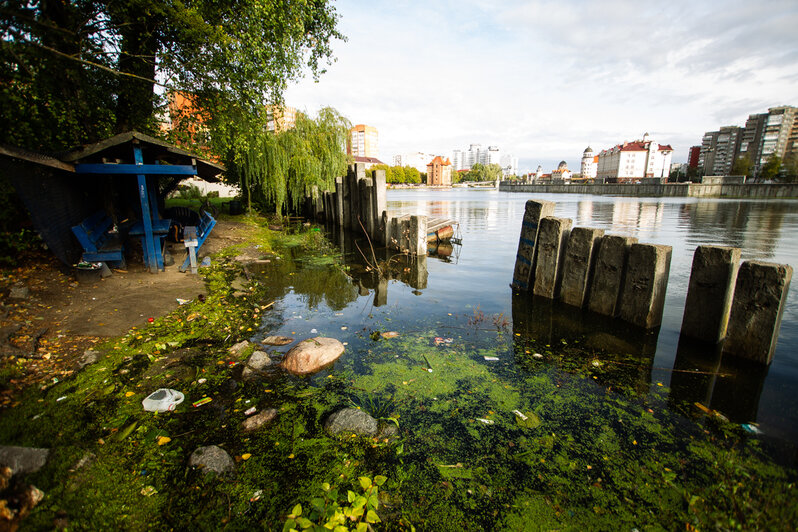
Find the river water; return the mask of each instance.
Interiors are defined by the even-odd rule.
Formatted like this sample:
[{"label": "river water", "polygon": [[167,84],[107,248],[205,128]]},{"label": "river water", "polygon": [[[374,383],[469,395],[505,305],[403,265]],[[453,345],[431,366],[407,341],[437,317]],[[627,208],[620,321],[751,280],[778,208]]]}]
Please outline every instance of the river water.
[{"label": "river water", "polygon": [[[571,218],[576,226],[603,228],[609,233],[638,237],[640,242],[673,246],[673,251],[662,327],[656,339],[650,378],[652,386],[660,383],[712,407],[739,422],[756,421],[764,433],[798,442],[798,299],[794,289],[788,296],[774,360],[768,369],[724,359],[716,353],[697,353],[688,346],[679,347],[679,335],[694,249],[701,244],[741,247],[743,260],[757,260],[787,264],[798,270],[798,201],[667,198],[639,198],[558,194],[531,195],[490,190],[454,189],[450,190],[389,190],[388,209],[391,214],[422,214],[437,218],[452,218],[460,223],[462,242],[446,260],[427,259],[428,281],[425,290],[392,290],[393,299],[419,312],[443,314],[463,312],[478,305],[484,313],[512,315],[513,299],[510,287],[525,203],[529,198],[555,202],[555,216]],[[674,371],[674,368],[690,368],[735,375],[721,378],[705,377]],[[583,323],[577,332],[588,334]]]}]

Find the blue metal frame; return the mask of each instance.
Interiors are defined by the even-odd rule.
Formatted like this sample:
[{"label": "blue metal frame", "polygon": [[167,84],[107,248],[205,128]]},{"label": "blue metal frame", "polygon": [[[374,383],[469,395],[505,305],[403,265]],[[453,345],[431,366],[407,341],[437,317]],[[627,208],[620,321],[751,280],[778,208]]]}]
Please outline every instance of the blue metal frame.
[{"label": "blue metal frame", "polygon": [[[197,174],[196,166],[178,165],[142,164],[79,164],[75,165],[75,172],[82,174],[130,175],[137,175],[141,174],[150,175],[181,175],[192,176]],[[134,148],[140,151],[140,146]]]}]

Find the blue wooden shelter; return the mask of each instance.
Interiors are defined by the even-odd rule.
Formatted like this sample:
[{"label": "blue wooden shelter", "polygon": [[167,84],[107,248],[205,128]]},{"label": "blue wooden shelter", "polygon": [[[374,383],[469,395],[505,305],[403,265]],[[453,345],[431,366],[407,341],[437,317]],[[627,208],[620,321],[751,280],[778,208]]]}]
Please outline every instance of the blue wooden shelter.
[{"label": "blue wooden shelter", "polygon": [[11,148],[0,148],[0,171],[8,174],[31,215],[34,224],[50,248],[66,263],[75,263],[77,253],[87,253],[85,239],[71,229],[89,221],[91,227],[102,227],[105,215],[112,226],[130,237],[140,239],[146,267],[153,273],[164,269],[162,243],[171,222],[161,217],[165,197],[186,177],[195,176],[216,183],[224,169],[221,165],[197,156],[166,142],[135,131],[131,131],[55,156],[45,156]]}]

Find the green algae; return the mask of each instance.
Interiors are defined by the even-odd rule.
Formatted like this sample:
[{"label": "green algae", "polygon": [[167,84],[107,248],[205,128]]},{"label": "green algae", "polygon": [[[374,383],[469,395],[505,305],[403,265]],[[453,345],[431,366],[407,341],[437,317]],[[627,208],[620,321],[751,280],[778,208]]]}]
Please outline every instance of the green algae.
[{"label": "green algae", "polygon": [[[244,357],[230,357],[228,347],[258,330],[271,302],[293,290],[309,308],[323,303],[340,310],[358,296],[342,265],[324,265],[330,254],[318,262],[274,259],[256,275],[249,276],[240,295],[229,285],[247,272],[230,258],[242,251],[242,246],[222,252],[210,268],[200,269],[208,284],[208,296],[100,347],[104,357],[73,377],[43,390],[28,390],[20,407],[6,411],[0,419],[4,443],[51,447],[54,455],[43,470],[29,478],[48,495],[25,523],[31,528],[49,528],[57,516],[65,515],[71,528],[279,529],[298,502],[308,509],[327,485],[341,493],[362,491],[358,478],[388,477],[380,489],[379,530],[458,530],[743,528],[765,529],[796,522],[795,473],[773,464],[761,451],[756,440],[720,418],[689,418],[669,408],[665,387],[650,392],[649,363],[624,353],[584,347],[580,340],[547,338],[531,334],[508,335],[499,327],[488,335],[474,326],[474,315],[461,318],[451,342],[435,341],[452,333],[432,326],[402,333],[396,339],[374,342],[365,328],[332,370],[315,378],[299,378],[276,372],[262,379],[237,382],[234,378]],[[352,403],[398,422],[398,440],[326,437],[322,424],[329,414]],[[219,478],[186,468],[188,457],[200,445],[218,444],[237,460],[234,478]],[[162,386],[175,387],[186,392],[186,400],[172,415],[142,412],[141,401],[149,390]],[[307,255],[319,237],[292,233],[286,246],[257,224],[263,249]],[[239,426],[249,407],[278,409],[278,417],[262,430],[245,434]],[[213,401],[196,409],[190,402],[209,396]],[[170,441],[158,446],[158,436],[168,436]],[[386,326],[372,321],[373,331]],[[482,313],[480,323],[493,321]],[[528,417],[524,424],[514,410]]]}]

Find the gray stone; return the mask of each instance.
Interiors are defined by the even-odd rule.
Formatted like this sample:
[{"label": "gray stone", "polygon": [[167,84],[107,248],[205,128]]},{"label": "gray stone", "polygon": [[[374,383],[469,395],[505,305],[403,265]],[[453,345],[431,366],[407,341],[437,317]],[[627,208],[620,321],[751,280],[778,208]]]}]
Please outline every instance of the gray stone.
[{"label": "gray stone", "polygon": [[233,474],[235,470],[235,465],[233,460],[227,452],[215,445],[211,445],[196,449],[189,458],[189,466],[200,468],[207,472],[212,472],[218,475],[228,476]]},{"label": "gray stone", "polygon": [[49,449],[41,448],[10,446],[0,446],[0,467],[9,467],[15,475],[32,473],[40,470],[45,464],[49,453]]},{"label": "gray stone", "polygon": [[305,340],[294,347],[287,353],[281,364],[282,368],[291,373],[301,375],[314,373],[338,359],[343,353],[345,349],[343,344],[338,340],[331,338],[318,337]]},{"label": "gray stone", "polygon": [[266,345],[282,346],[287,345],[292,343],[296,340],[292,337],[278,336],[267,336],[260,342]]},{"label": "gray stone", "polygon": [[96,363],[98,361],[101,354],[100,352],[92,350],[86,350],[83,354],[78,361],[78,365],[81,369],[88,365]]},{"label": "gray stone", "polygon": [[379,429],[377,420],[365,412],[359,409],[350,407],[338,411],[329,416],[324,425],[325,430],[332,435],[338,435],[342,433],[353,433],[362,436],[372,437],[378,434]]},{"label": "gray stone", "polygon": [[620,296],[624,279],[630,246],[638,242],[638,238],[613,235],[605,235],[601,240],[596,258],[588,302],[588,309],[593,312],[612,317],[618,316]]},{"label": "gray stone", "polygon": [[512,286],[513,290],[528,291],[533,288],[534,278],[534,265],[536,245],[540,220],[545,217],[553,215],[555,206],[554,202],[533,200],[527,200],[525,207],[525,213],[523,219],[513,276]]},{"label": "gray stone", "polygon": [[555,300],[559,290],[561,266],[566,242],[572,226],[572,220],[552,217],[546,217],[540,220],[538,235],[537,254],[534,279],[533,291],[535,295]]},{"label": "gray stone", "polygon": [[265,368],[273,363],[268,354],[262,351],[255,351],[246,363],[246,365],[242,372],[242,377],[246,379],[261,372]]},{"label": "gray stone", "polygon": [[681,330],[682,335],[709,343],[716,344],[725,338],[741,253],[739,248],[713,246],[698,246],[694,253]]},{"label": "gray stone", "polygon": [[379,430],[377,436],[380,440],[388,440],[390,443],[399,439],[399,430],[398,426],[390,422],[380,422]]},{"label": "gray stone", "polygon": [[260,428],[274,419],[278,415],[278,410],[274,408],[270,408],[253,415],[242,422],[241,427],[246,432],[252,432]]},{"label": "gray stone", "polygon": [[778,333],[793,271],[791,266],[755,261],[746,261],[739,267],[729,321],[727,335],[722,352],[736,356],[753,360],[770,365],[776,348]]},{"label": "gray stone", "polygon": [[626,275],[622,292],[619,316],[623,320],[643,328],[650,329],[661,325],[664,303],[667,287],[672,250],[670,246],[646,244],[633,244],[630,249],[628,258]]},{"label": "gray stone", "polygon": [[10,288],[9,298],[12,299],[27,300],[30,296],[30,289],[26,286],[21,283],[17,283]]},{"label": "gray stone", "polygon": [[237,343],[232,346],[228,349],[228,353],[232,356],[236,357],[242,355],[244,351],[250,347],[251,343],[246,340]]},{"label": "gray stone", "polygon": [[598,249],[598,242],[604,233],[603,229],[577,227],[572,230],[568,239],[563,260],[560,298],[566,304],[577,307],[583,307],[587,300],[590,288],[591,275]]}]

